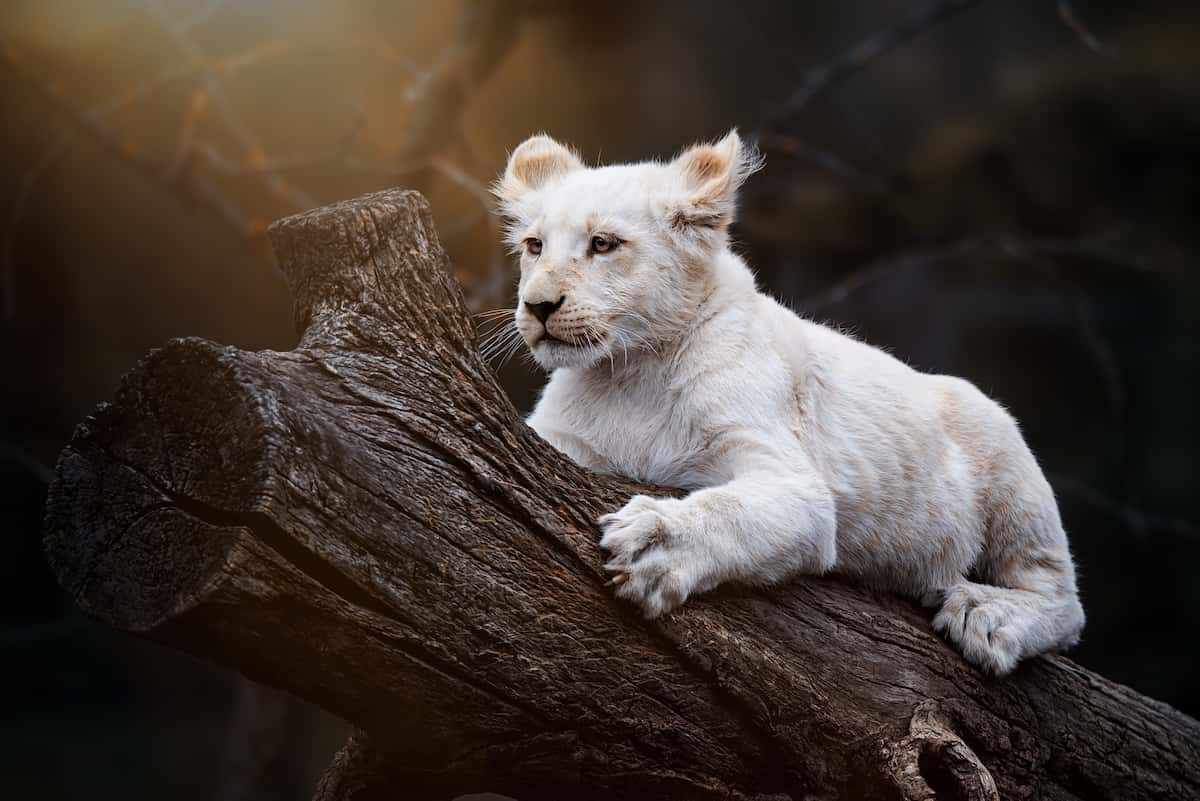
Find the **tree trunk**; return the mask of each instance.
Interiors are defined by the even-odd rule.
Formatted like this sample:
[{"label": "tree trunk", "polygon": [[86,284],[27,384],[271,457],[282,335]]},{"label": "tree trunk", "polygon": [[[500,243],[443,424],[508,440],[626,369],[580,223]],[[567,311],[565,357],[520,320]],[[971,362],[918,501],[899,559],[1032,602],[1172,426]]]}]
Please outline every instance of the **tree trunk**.
[{"label": "tree trunk", "polygon": [[317,703],[360,728],[321,782],[320,800],[433,799],[486,790],[535,799],[1184,799],[1200,797],[1200,723],[1056,656],[1030,660],[1007,679],[988,679],[932,633],[927,616],[907,602],[830,579],[808,579],[770,591],[727,589],[691,601],[676,613],[649,623],[605,589],[595,518],[622,505],[636,486],[588,473],[561,456],[527,428],[477,354],[473,328],[420,195],[390,190],[285,219],[270,229],[274,247],[291,284],[302,342],[291,352],[247,352],[197,339],[177,340],[152,353],[126,377],[115,399],[82,424],[61,457],[48,502],[47,552],[60,581],[85,611],[118,628],[200,655]]}]

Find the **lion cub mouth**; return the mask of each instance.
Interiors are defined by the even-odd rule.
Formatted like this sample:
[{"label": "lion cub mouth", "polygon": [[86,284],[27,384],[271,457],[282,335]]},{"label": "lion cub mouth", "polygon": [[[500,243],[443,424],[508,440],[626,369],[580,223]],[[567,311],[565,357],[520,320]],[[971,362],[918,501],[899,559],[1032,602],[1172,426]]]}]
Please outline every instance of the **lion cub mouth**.
[{"label": "lion cub mouth", "polygon": [[548,332],[543,332],[542,336],[535,342],[535,345],[546,344],[559,345],[574,348],[584,347],[584,343],[573,342],[559,338]]}]

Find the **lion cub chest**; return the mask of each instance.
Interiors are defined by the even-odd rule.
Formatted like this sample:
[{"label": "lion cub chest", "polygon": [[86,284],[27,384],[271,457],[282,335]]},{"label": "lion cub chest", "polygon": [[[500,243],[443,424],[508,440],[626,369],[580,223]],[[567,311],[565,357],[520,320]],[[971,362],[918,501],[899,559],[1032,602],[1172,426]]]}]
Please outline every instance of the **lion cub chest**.
[{"label": "lion cub chest", "polygon": [[580,375],[560,369],[553,377],[534,415],[552,415],[565,433],[577,437],[600,458],[598,468],[636,480],[690,489],[709,484],[712,471],[705,458],[703,433],[681,394],[673,391],[666,382],[653,375]]}]

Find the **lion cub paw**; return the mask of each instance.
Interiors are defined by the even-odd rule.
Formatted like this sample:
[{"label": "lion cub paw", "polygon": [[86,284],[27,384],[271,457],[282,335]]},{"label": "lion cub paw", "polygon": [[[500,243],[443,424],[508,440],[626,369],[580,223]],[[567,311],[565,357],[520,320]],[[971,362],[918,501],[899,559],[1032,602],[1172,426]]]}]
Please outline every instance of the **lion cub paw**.
[{"label": "lion cub paw", "polygon": [[984,585],[964,583],[952,587],[946,591],[941,610],[936,614],[933,623],[935,629],[959,646],[967,659],[989,673],[1000,676],[1010,673],[1016,666],[1021,656],[1017,622],[1021,618],[1019,606],[1003,596],[1003,592]]},{"label": "lion cub paw", "polygon": [[679,501],[672,499],[657,499],[638,494],[619,511],[601,516],[598,521],[604,533],[599,545],[609,552],[610,558],[604,569],[616,574],[611,583],[617,584],[616,596],[638,604],[647,618],[654,618],[678,608],[695,588],[696,555],[690,553],[676,511]]}]

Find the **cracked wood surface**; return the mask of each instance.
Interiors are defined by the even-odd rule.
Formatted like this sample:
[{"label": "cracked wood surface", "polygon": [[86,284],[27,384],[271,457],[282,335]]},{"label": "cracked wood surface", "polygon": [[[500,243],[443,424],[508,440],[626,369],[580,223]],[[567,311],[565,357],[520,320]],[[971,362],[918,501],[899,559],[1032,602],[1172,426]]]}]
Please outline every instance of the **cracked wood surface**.
[{"label": "cracked wood surface", "polygon": [[1200,798],[1200,723],[1056,656],[1030,660],[1005,680],[983,677],[931,632],[927,616],[906,602],[831,579],[806,580],[769,591],[728,589],[691,601],[678,613],[648,623],[605,590],[595,517],[619,507],[637,487],[575,467],[527,428],[476,353],[476,336],[421,196],[395,189],[288,218],[272,227],[272,241],[292,288],[301,343],[291,352],[248,352],[198,339],[175,340],[147,356],[125,379],[113,402],[96,409],[62,453],[48,503],[46,548],[61,583],[85,611],[120,629],[197,654],[317,703],[359,727],[318,788],[320,801],[444,798],[484,789],[535,799],[1124,799]]}]

